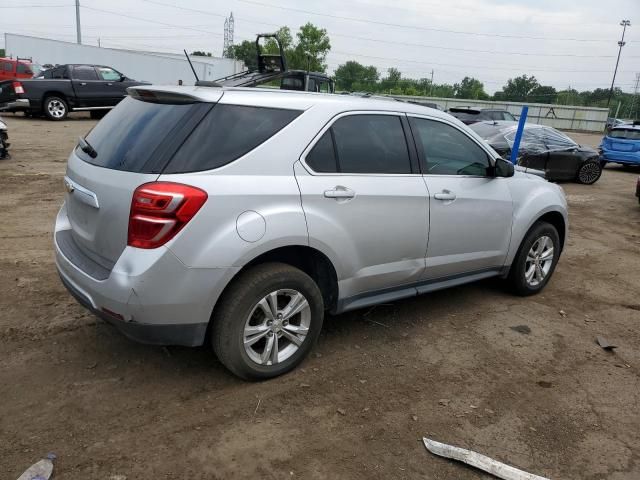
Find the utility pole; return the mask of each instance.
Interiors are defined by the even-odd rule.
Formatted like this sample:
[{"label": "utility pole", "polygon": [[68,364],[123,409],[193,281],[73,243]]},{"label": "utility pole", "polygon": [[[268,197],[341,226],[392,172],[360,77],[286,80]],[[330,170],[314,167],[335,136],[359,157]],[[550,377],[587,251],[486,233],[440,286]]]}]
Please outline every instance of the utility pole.
[{"label": "utility pole", "polygon": [[434,71],[432,68],[431,74],[430,91],[430,95],[428,96],[433,96],[433,85]]},{"label": "utility pole", "polygon": [[614,86],[622,48],[625,44],[624,38],[625,36],[626,28],[631,25],[630,20],[622,20],[620,24],[623,28],[622,37],[618,43],[619,47],[619,50],[615,67],[611,86],[609,94],[607,103],[607,107],[609,107],[610,103],[613,93]]},{"label": "utility pole", "polygon": [[81,33],[80,12],[80,2],[81,1],[77,0],[75,1],[76,13],[76,18],[77,38],[77,42],[78,44],[82,44]]}]

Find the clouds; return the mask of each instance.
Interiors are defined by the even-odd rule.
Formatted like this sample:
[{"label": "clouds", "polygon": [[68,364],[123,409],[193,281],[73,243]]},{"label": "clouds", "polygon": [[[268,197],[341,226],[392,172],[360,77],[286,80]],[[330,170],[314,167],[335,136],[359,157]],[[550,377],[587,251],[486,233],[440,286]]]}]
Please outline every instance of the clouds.
[{"label": "clouds", "polygon": [[[624,90],[631,91],[636,71],[640,71],[640,4],[637,0],[613,0],[607,4],[599,0],[406,0],[399,1],[377,0],[192,0],[127,1],[123,0],[82,0],[83,40],[95,44],[99,36],[103,46],[135,48],[177,52],[184,48],[221,52],[224,16],[233,10],[236,21],[235,42],[255,38],[256,33],[275,30],[279,25],[288,25],[294,32],[301,25],[309,21],[328,30],[333,48],[327,60],[331,70],[350,59],[385,70],[389,67],[398,67],[405,77],[427,77],[434,69],[436,82],[455,83],[467,74],[483,80],[489,92],[498,89],[508,78],[524,73],[532,73],[543,83],[562,88],[590,89],[609,86],[621,28],[618,21],[628,17],[632,22],[622,59],[617,82]],[[0,31],[9,31],[74,41],[74,7],[63,8],[30,8],[28,17],[22,9],[0,9]],[[24,0],[39,5],[61,5],[61,0]]]}]

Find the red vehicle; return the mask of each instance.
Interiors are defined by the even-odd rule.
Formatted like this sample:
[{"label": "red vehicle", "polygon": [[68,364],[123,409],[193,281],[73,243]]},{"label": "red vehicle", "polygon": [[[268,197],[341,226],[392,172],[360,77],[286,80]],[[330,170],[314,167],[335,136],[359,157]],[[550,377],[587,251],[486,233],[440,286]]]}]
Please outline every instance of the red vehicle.
[{"label": "red vehicle", "polygon": [[0,58],[0,81],[4,80],[23,79],[28,79],[34,77],[34,70],[31,61],[27,59]]}]

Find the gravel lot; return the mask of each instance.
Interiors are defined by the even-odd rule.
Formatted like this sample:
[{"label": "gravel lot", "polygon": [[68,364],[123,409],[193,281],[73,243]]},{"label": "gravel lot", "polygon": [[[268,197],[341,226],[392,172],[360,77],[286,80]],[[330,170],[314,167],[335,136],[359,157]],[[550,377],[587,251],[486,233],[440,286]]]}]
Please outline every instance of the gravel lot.
[{"label": "gravel lot", "polygon": [[[65,292],[55,273],[51,234],[55,215],[63,197],[62,179],[67,156],[79,135],[86,133],[95,123],[82,115],[60,123],[7,115],[14,158],[0,162],[0,267],[0,446],[0,478],[14,479],[48,451],[58,454],[55,479],[164,478],[471,479],[488,478],[471,469],[427,454],[419,439],[424,435],[478,451],[546,477],[569,479],[640,479],[640,207],[633,193],[638,172],[609,166],[595,186],[564,184],[571,208],[571,236],[551,283],[541,295],[521,299],[505,293],[499,281],[489,281],[330,318],[311,357],[293,373],[265,383],[243,383],[226,372],[208,349],[162,348],[134,344],[86,312]],[[594,343],[597,334],[620,346],[615,353],[606,352]],[[581,143],[598,145],[598,135],[573,135]]]}]

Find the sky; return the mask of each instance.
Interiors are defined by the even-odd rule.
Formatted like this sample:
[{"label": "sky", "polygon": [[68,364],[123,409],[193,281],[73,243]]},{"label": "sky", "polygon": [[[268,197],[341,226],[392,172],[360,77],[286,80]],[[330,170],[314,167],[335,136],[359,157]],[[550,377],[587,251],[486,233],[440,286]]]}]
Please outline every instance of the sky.
[{"label": "sky", "polygon": [[[390,67],[397,67],[405,78],[430,78],[432,70],[435,83],[457,83],[465,76],[472,76],[482,81],[488,94],[501,89],[508,79],[523,74],[532,74],[543,84],[562,89],[570,87],[580,90],[609,88],[618,51],[622,19],[630,19],[615,85],[626,91],[634,92],[636,73],[640,73],[640,0],[396,0],[220,0],[80,0],[83,43],[108,47],[173,52],[204,50],[220,56],[222,51],[224,20],[232,11],[235,19],[234,43],[255,39],[255,34],[275,31],[278,27],[286,25],[294,32],[307,21],[328,31],[332,47],[326,61],[331,73],[348,59],[375,66],[383,73]],[[75,42],[75,0],[0,0],[0,33],[9,32]]]}]

